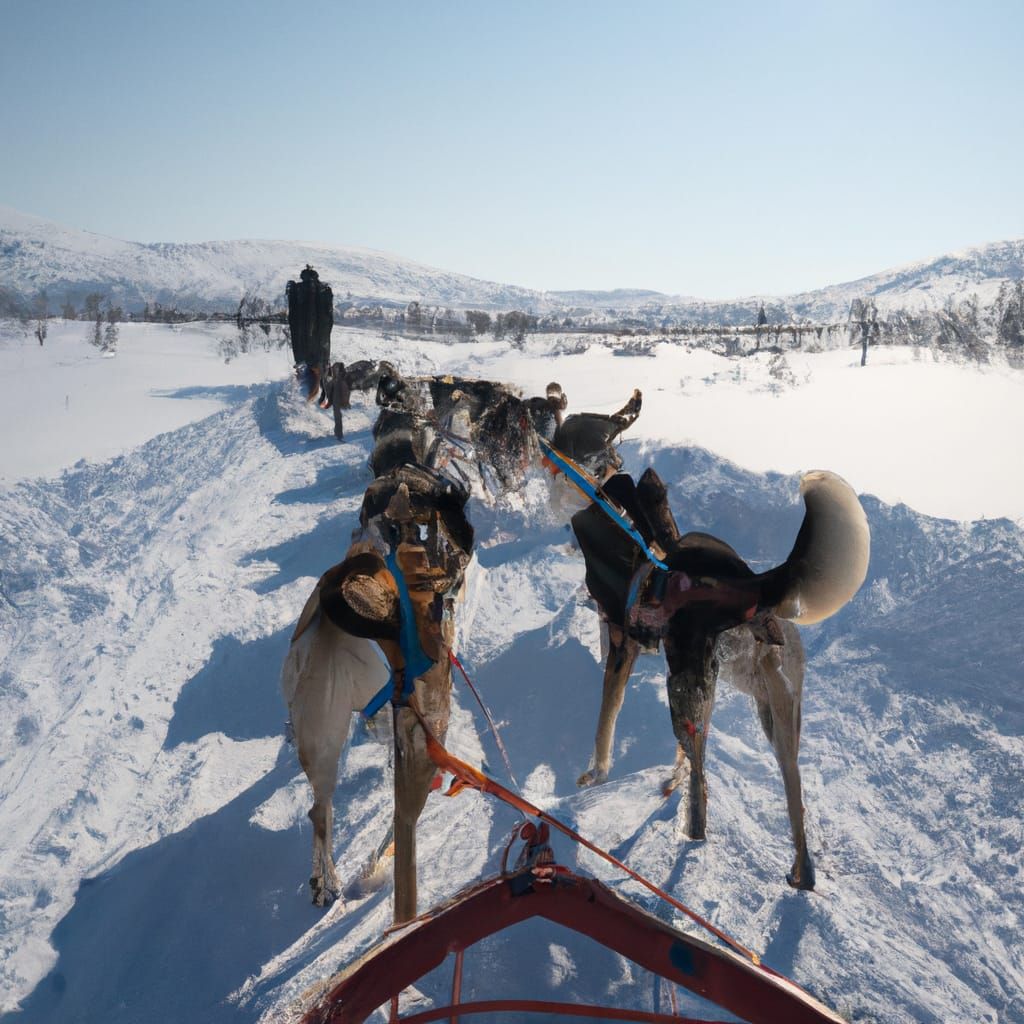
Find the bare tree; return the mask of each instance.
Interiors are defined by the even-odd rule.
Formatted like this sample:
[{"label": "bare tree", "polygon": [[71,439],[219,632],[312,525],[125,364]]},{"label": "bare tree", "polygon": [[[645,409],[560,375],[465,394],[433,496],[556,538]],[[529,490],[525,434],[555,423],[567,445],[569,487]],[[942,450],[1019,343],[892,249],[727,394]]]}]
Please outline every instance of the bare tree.
[{"label": "bare tree", "polygon": [[491,318],[488,313],[480,311],[467,311],[465,315],[466,321],[477,335],[483,335],[491,328]]},{"label": "bare tree", "polygon": [[45,288],[37,294],[33,305],[34,319],[34,334],[38,341],[41,347],[44,343],[48,330],[47,316],[48,298]]},{"label": "bare tree", "polygon": [[105,353],[112,353],[116,351],[117,346],[119,339],[119,331],[118,324],[122,318],[123,314],[121,307],[117,307],[109,306],[106,315],[107,324],[104,332],[102,350]]},{"label": "bare tree", "polygon": [[1001,287],[996,307],[997,333],[1000,342],[1018,358],[1024,350],[1024,279],[1014,282],[1005,282]]},{"label": "bare tree", "polygon": [[862,298],[852,299],[849,316],[849,322],[859,324],[862,350],[861,367],[866,365],[869,342],[873,334],[877,339],[878,333],[877,319],[878,315],[876,305],[873,298]]},{"label": "bare tree", "polygon": [[94,292],[86,295],[84,300],[83,319],[93,321],[100,315],[100,306],[104,298],[102,293]]},{"label": "bare tree", "polygon": [[91,339],[91,344],[102,352],[104,347],[103,330],[103,318],[101,313],[97,312],[95,318],[93,335]]}]

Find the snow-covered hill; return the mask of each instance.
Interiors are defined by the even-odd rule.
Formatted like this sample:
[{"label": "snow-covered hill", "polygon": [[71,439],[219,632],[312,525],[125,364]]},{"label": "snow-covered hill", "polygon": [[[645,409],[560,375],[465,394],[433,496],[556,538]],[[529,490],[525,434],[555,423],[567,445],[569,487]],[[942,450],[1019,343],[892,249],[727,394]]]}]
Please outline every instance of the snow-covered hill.
[{"label": "snow-covered hill", "polygon": [[543,292],[475,279],[371,250],[333,247],[320,243],[273,241],[228,241],[191,244],[143,244],[123,241],[60,226],[0,205],[0,286],[12,301],[27,303],[44,287],[55,312],[66,299],[80,306],[86,293],[98,291],[129,310],[141,310],[144,304],[157,302],[187,310],[233,311],[244,294],[281,304],[286,282],[309,261],[332,286],[337,301],[407,303],[414,300],[446,308],[525,309],[540,313],[573,310],[660,311],[663,315],[696,322],[749,323],[763,301],[772,310],[772,319],[809,319],[818,322],[845,321],[853,298],[874,298],[879,311],[939,309],[949,299],[960,301],[977,293],[983,304],[994,300],[1001,283],[1024,278],[1024,239],[994,243],[819,290],[783,297],[761,295],[712,300],[638,290]]},{"label": "snow-covered hill", "polygon": [[536,304],[540,296],[536,292],[430,268],[402,258],[366,249],[333,247],[314,242],[230,241],[189,244],[145,244],[121,241],[65,227],[0,206],[0,283],[27,300],[44,287],[50,293],[56,310],[66,297],[79,306],[87,292],[99,291],[128,310],[141,310],[144,304],[157,302],[187,310],[234,311],[243,295],[253,295],[282,305],[287,281],[296,277],[306,263],[314,263],[324,280],[332,284],[337,300],[405,302],[415,299],[442,306],[510,308]]},{"label": "snow-covered hill", "polygon": [[[153,402],[217,401],[221,411],[189,417],[116,456],[73,466],[57,478],[9,480],[0,495],[0,856],[0,990],[11,1022],[277,1022],[303,989],[372,943],[389,920],[389,887],[320,912],[308,904],[308,794],[293,751],[285,744],[277,675],[293,622],[316,576],[343,553],[365,485],[372,407],[358,400],[341,446],[330,435],[330,419],[300,401],[284,372],[271,381],[245,356],[233,364],[245,385],[202,384],[208,366],[196,351],[197,381],[154,396],[126,330],[119,355],[96,365]],[[661,800],[658,784],[674,757],[660,657],[642,657],[620,721],[610,783],[580,794],[573,784],[589,753],[600,688],[596,615],[581,596],[582,566],[563,525],[546,511],[538,482],[526,500],[499,510],[473,509],[480,540],[462,620],[461,656],[492,707],[526,793],[675,893],[856,1022],[1024,1021],[1024,890],[1020,870],[1024,768],[1023,642],[1017,621],[1024,582],[1024,533],[1007,519],[955,524],[865,496],[874,539],[869,580],[838,618],[803,633],[809,652],[802,765],[818,892],[797,894],[783,883],[791,851],[779,774],[747,699],[722,688],[711,739],[709,841],[697,845],[681,836],[679,799]],[[717,532],[759,567],[784,558],[800,520],[796,476],[752,472],[685,441],[707,428],[688,414],[685,380],[644,409],[656,431],[623,447],[631,471],[652,463],[667,481],[680,525]],[[464,997],[486,976],[489,993],[569,999],[598,997],[651,1010],[661,996],[639,970],[567,933],[500,936],[480,951]],[[421,902],[430,905],[496,867],[514,816],[472,792],[451,800],[432,795],[421,823]],[[361,726],[343,767],[334,844],[344,881],[352,879],[387,827],[388,744]],[[660,365],[664,387],[693,359],[691,387],[709,372],[708,353],[659,352],[652,360],[617,360],[602,349],[556,365],[573,408],[613,408],[634,367]],[[399,358],[406,370],[484,371],[533,386],[556,372],[550,352],[409,343]],[[458,684],[451,749],[501,776],[492,741]],[[558,842],[557,855],[646,904],[645,894],[590,856]],[[885,380],[884,365],[868,377],[848,359],[823,375],[831,395]],[[730,415],[756,422],[756,382],[736,380]],[[357,332],[341,336],[354,354],[395,353],[390,342]],[[949,366],[967,392],[993,375]],[[140,327],[137,346],[160,353],[158,332]],[[20,352],[24,380],[33,380],[34,341]],[[868,490],[838,452],[828,464]],[[955,453],[946,472],[965,468]]]},{"label": "snow-covered hill", "polygon": [[787,297],[785,303],[798,315],[812,320],[843,319],[854,299],[873,298],[880,313],[898,310],[938,310],[948,302],[960,302],[976,295],[982,305],[992,303],[1004,282],[1015,282],[1024,278],[1024,239],[1015,239],[971,248],[875,274],[859,280]]}]

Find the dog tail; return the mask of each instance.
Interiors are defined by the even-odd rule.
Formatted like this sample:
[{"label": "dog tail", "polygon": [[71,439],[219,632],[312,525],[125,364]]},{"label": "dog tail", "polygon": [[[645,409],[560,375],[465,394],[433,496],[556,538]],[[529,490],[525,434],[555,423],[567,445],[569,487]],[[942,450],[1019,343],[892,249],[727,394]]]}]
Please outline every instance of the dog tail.
[{"label": "dog tail", "polygon": [[805,516],[791,553],[785,562],[762,576],[762,604],[771,608],[778,616],[802,624],[817,623],[835,614],[855,595],[866,577],[870,552],[870,533],[866,515],[852,487],[838,475],[827,471],[816,470],[803,475],[800,488],[805,506]]}]

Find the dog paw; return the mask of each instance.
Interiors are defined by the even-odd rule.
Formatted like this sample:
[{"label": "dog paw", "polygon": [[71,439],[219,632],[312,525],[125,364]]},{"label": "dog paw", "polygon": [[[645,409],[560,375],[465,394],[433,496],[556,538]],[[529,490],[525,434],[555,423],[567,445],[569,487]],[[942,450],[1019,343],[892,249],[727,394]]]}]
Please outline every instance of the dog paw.
[{"label": "dog paw", "polygon": [[816,880],[813,864],[807,863],[799,871],[793,870],[787,873],[786,880],[790,887],[799,890],[810,891],[814,891]]},{"label": "dog paw", "polygon": [[326,907],[331,905],[340,895],[338,886],[328,884],[321,878],[312,877],[309,882],[312,902],[316,907]]},{"label": "dog paw", "polygon": [[365,897],[380,890],[386,883],[390,876],[390,866],[389,859],[386,855],[374,863],[367,866],[361,874],[354,879],[345,887],[344,894],[345,899],[354,901]]},{"label": "dog paw", "polygon": [[676,773],[664,779],[661,785],[661,791],[663,798],[668,799],[679,787],[681,780]]},{"label": "dog paw", "polygon": [[577,780],[577,786],[583,788],[602,784],[607,781],[608,773],[606,770],[595,769],[586,770]]}]

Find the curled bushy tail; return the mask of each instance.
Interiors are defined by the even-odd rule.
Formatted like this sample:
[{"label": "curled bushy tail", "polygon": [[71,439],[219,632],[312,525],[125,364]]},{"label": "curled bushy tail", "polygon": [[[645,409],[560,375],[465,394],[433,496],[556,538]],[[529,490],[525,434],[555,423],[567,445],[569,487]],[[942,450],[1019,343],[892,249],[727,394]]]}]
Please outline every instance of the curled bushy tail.
[{"label": "curled bushy tail", "polygon": [[855,595],[866,577],[870,552],[870,532],[865,513],[852,487],[838,475],[828,471],[816,470],[803,475],[800,491],[805,504],[805,516],[791,553],[783,564],[763,576],[762,601],[781,617],[803,624],[817,623],[836,613]]}]

